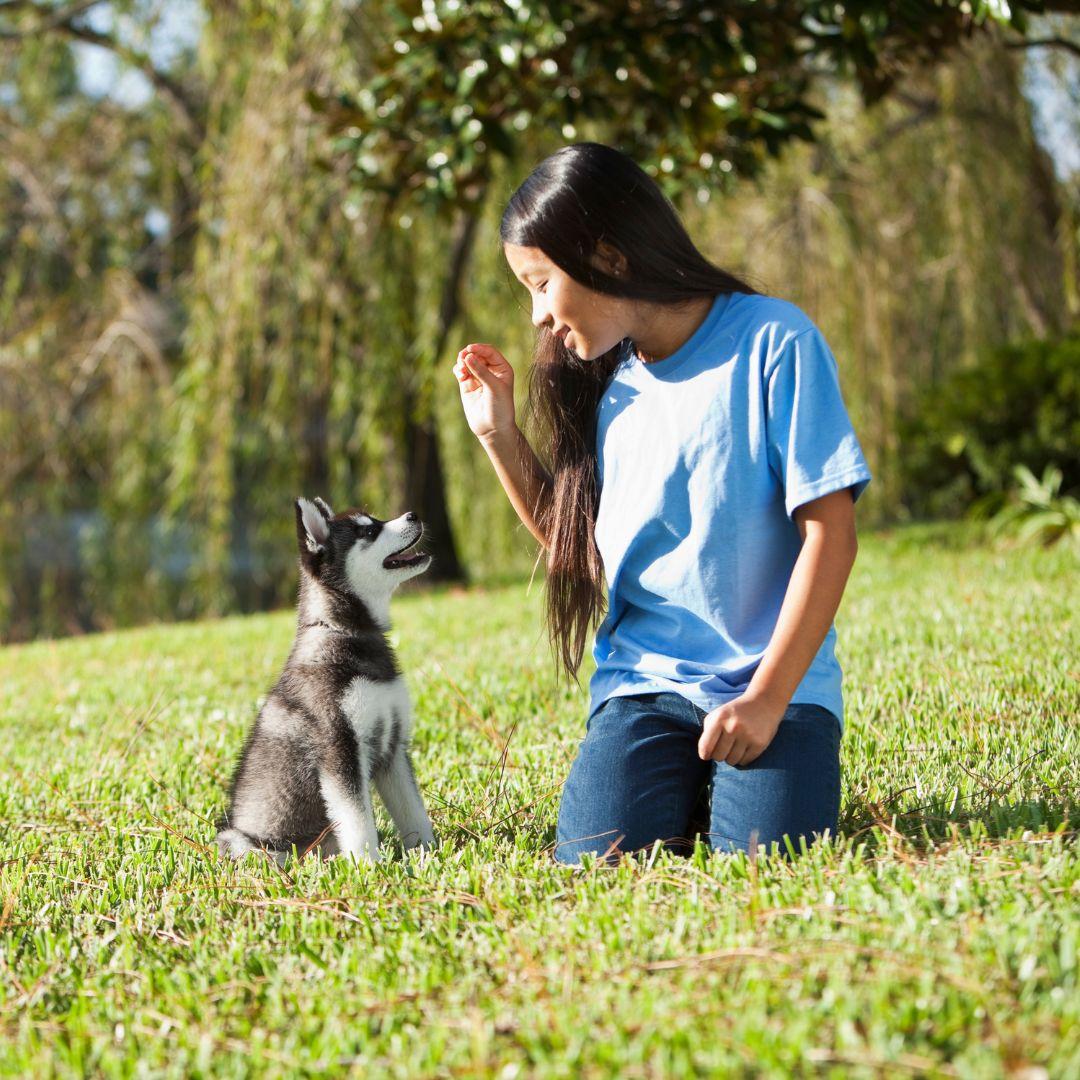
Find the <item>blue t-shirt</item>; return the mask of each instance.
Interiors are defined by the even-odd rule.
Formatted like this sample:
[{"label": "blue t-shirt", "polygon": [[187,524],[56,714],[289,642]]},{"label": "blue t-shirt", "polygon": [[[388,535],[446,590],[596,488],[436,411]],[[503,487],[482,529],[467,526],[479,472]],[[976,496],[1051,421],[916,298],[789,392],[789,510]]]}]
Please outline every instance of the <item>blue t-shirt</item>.
[{"label": "blue t-shirt", "polygon": [[[624,358],[603,390],[598,407],[596,441],[601,494],[595,532],[607,584],[608,612],[594,639],[596,671],[590,682],[590,716],[608,697],[673,690],[708,711],[743,695],[771,639],[802,542],[792,514],[799,505],[848,487],[856,500],[872,478],[842,399],[836,362],[821,332],[804,312],[788,301],[736,292],[717,296],[704,322],[673,355],[649,364],[638,359],[628,338],[623,344]],[[832,625],[791,702],[819,704],[834,712],[843,728],[842,673],[834,654],[835,630]]]}]

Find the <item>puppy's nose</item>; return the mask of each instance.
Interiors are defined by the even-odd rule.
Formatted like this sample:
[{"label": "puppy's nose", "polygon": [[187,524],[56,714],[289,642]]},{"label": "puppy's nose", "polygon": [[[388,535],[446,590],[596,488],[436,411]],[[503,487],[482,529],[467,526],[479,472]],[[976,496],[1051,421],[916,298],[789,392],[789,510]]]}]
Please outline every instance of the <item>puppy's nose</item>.
[{"label": "puppy's nose", "polygon": [[411,522],[409,523],[419,520],[417,516],[414,512],[408,512],[405,516],[406,521]]}]

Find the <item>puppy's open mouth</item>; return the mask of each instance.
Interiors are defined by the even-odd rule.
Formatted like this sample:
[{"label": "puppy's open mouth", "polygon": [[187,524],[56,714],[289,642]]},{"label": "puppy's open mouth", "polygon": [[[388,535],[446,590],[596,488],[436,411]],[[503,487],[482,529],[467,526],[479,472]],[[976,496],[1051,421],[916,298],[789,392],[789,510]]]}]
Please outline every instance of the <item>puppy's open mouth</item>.
[{"label": "puppy's open mouth", "polygon": [[415,540],[404,548],[392,554],[384,559],[383,567],[387,569],[403,568],[416,565],[428,558],[426,554],[415,551],[411,554],[405,554],[415,547],[421,537],[418,536]]}]

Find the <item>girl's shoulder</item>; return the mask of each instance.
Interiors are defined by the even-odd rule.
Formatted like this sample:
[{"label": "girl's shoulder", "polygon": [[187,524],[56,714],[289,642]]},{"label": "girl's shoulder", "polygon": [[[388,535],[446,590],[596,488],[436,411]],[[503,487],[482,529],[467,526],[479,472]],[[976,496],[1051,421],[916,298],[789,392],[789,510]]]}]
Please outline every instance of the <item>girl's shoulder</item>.
[{"label": "girl's shoulder", "polygon": [[818,330],[817,326],[807,313],[795,304],[779,297],[760,294],[736,293],[726,313],[729,320],[736,320],[755,332],[764,328],[781,337],[796,336],[809,330]]},{"label": "girl's shoulder", "polygon": [[795,304],[780,298],[753,294],[738,294],[730,308],[730,320],[727,324],[732,337],[744,347],[747,354],[758,366],[764,379],[770,378],[784,359],[793,355],[793,342],[807,334],[803,347],[810,345],[808,355],[825,355],[830,351],[822,333],[808,314]]}]

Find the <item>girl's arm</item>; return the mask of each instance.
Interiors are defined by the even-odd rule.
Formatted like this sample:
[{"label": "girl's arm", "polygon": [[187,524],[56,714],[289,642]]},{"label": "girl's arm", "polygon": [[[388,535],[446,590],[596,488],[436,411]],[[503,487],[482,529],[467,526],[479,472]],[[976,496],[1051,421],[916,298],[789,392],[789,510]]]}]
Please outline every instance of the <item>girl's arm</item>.
[{"label": "girl's arm", "polygon": [[514,370],[499,350],[486,343],[472,343],[460,351],[454,368],[466,417],[471,429],[485,449],[518,516],[545,549],[550,545],[538,522],[543,504],[551,497],[554,483],[516,424],[514,398]]},{"label": "girl's arm", "polygon": [[549,544],[537,521],[540,506],[551,494],[553,481],[516,424],[510,432],[499,432],[479,438],[513,507],[524,524],[546,550]]},{"label": "girl's arm", "polygon": [[843,489],[797,507],[793,516],[804,542],[793,570],[774,632],[762,660],[750,682],[746,694],[769,701],[783,712],[821,646],[838,609],[857,551],[854,506],[849,489]]},{"label": "girl's arm", "polygon": [[794,567],[773,635],[744,695],[706,715],[698,749],[701,760],[725,761],[731,765],[747,765],[769,747],[790,700],[822,644],[838,608],[857,550],[853,500],[849,488],[815,499],[795,509],[793,516],[804,542]]}]

